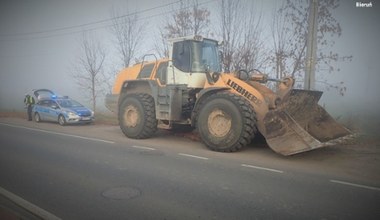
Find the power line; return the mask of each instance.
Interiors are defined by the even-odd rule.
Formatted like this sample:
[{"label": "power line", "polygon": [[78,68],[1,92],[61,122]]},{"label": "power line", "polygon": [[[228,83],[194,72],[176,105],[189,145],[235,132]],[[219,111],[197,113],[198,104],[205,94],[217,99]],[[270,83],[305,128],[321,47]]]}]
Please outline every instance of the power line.
[{"label": "power line", "polygon": [[162,8],[179,3],[182,0],[178,0],[180,1],[173,2],[158,6],[138,11],[119,16],[100,20],[86,23],[77,25],[68,26],[59,28],[55,28],[47,30],[38,31],[34,32],[17,33],[11,34],[1,34],[0,37],[10,37],[14,36],[33,35],[48,33],[61,31],[73,29],[80,28],[97,24],[105,23],[110,21],[115,20],[122,18],[131,16],[150,11],[157,9]]},{"label": "power line", "polygon": [[[117,20],[121,18],[130,16],[156,9],[166,7],[170,5],[175,4],[180,2],[182,1],[176,1],[178,2],[169,3],[165,5],[147,9],[132,13],[115,17],[115,18],[104,19],[99,21],[92,22],[84,24],[67,27],[52,29],[48,31],[44,31],[24,33],[18,35],[14,34],[15,36],[16,37],[21,36],[34,35],[48,33],[55,32],[63,30],[75,29],[79,27],[83,27],[88,26],[95,24],[105,23],[106,21],[108,22],[113,20]],[[56,37],[69,35],[81,33],[85,31],[92,31],[109,27],[113,26],[115,24],[103,24],[105,25],[79,30],[74,30],[69,32],[61,33],[53,33],[49,35],[43,36],[35,36],[24,38],[18,38],[14,39],[2,40],[0,41],[10,41],[29,40],[44,39]],[[149,19],[160,16],[170,13],[170,12],[163,12],[161,13],[152,15],[138,18],[137,20],[144,20]],[[198,6],[208,4],[217,0],[210,0],[202,3],[197,4],[200,5]],[[186,7],[174,10],[171,11],[171,12],[191,8],[192,6],[191,5]],[[0,35],[0,37],[5,36],[9,36],[7,35]],[[12,36],[10,35],[9,35],[10,38]],[[121,22],[121,24],[123,23],[125,22]]]},{"label": "power line", "polygon": [[[26,40],[43,39],[55,37],[75,34],[80,33],[84,31],[92,31],[109,27],[113,26],[115,24],[107,24],[108,22],[131,16],[136,15],[161,8],[164,8],[182,2],[181,0],[173,2],[158,6],[146,9],[115,17],[110,18],[78,25],[74,25],[60,28],[57,28],[41,31],[22,33],[10,34],[6,34],[0,35],[0,37],[25,37],[31,35],[36,35],[47,34],[52,33],[52,34],[45,36],[33,36],[26,38],[10,39],[7,41],[18,40]],[[156,14],[148,16],[138,18],[137,20],[144,20],[149,19],[167,14],[169,12],[164,12],[162,13]],[[197,4],[200,5],[198,6],[207,4],[217,0],[210,0],[205,2]],[[99,24],[103,24],[101,23],[105,23],[105,24],[97,27],[87,27],[89,26]],[[73,30],[65,33],[53,33],[67,30]],[[190,5],[181,9],[188,9],[193,6]],[[85,28],[80,30],[74,30],[79,28]],[[182,10],[178,9],[170,12]]]}]

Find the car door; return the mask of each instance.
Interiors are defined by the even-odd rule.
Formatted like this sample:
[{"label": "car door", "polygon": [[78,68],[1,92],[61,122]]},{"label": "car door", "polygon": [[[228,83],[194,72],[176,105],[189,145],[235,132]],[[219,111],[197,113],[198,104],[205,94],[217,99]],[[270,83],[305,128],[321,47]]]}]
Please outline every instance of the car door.
[{"label": "car door", "polygon": [[47,116],[47,120],[52,121],[58,121],[58,116],[60,112],[60,107],[58,105],[55,100],[49,100],[48,108],[47,109],[48,111]]},{"label": "car door", "polygon": [[53,100],[52,99],[51,105],[49,109],[49,115],[51,120],[54,121],[58,121],[58,116],[61,112],[61,109],[58,104],[57,101]]},{"label": "car door", "polygon": [[48,106],[49,100],[43,100],[39,102],[38,102],[36,106],[35,107],[35,113],[38,113],[40,115],[40,119],[43,120],[47,120],[47,116],[49,109],[48,111]]}]

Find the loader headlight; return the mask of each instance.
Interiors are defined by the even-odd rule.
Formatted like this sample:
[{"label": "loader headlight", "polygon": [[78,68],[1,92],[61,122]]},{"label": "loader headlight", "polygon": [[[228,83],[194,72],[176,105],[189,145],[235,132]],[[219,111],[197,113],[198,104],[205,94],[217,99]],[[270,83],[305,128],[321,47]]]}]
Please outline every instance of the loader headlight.
[{"label": "loader headlight", "polygon": [[194,40],[199,41],[203,41],[203,37],[199,35],[195,35],[194,38]]}]

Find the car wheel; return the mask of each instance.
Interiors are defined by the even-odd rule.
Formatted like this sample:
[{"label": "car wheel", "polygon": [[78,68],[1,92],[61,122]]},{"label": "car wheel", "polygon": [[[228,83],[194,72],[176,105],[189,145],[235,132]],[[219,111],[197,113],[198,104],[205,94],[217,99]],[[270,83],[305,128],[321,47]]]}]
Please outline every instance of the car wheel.
[{"label": "car wheel", "polygon": [[66,123],[66,121],[63,115],[59,115],[58,119],[58,123],[62,126],[64,126]]},{"label": "car wheel", "polygon": [[41,119],[39,113],[36,112],[34,115],[35,122],[39,123],[40,121],[41,123]]}]

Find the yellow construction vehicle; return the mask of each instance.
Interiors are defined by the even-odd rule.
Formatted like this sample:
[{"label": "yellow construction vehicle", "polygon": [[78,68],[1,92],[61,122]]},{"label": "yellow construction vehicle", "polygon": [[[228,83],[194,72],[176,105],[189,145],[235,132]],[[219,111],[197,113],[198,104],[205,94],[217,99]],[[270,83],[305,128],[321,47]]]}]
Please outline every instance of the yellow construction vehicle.
[{"label": "yellow construction vehicle", "polygon": [[[241,70],[234,73],[222,73],[218,44],[215,40],[194,36],[169,40],[170,46],[169,58],[141,63],[124,69],[117,75],[112,94],[106,95],[106,107],[117,114],[121,130],[127,137],[137,139],[149,138],[154,134],[158,126],[171,129],[176,124],[188,124],[197,129],[201,139],[208,148],[215,151],[228,152],[238,151],[251,142],[255,135],[259,132],[264,136],[270,148],[283,155],[290,155],[334,144],[350,134],[349,130],[336,122],[318,103],[323,92],[293,89],[294,79],[290,78],[276,79],[269,79],[267,75],[255,70],[251,71]],[[273,91],[263,84],[270,80],[277,81],[277,90]]]}]

